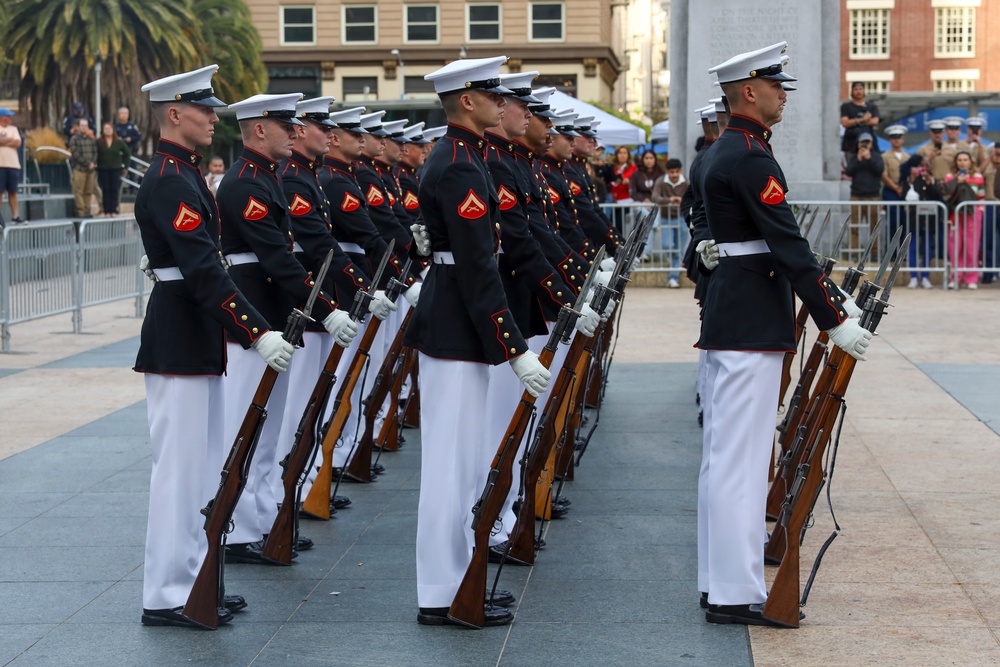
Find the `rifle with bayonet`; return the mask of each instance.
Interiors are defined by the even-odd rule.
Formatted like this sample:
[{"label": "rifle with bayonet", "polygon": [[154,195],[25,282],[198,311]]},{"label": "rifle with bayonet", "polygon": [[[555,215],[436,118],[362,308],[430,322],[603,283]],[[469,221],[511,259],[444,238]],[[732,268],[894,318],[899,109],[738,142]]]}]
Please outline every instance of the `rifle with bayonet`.
[{"label": "rifle with bayonet", "polygon": [[[403,426],[401,418],[405,411],[407,401],[400,402],[401,395],[415,359],[415,353],[411,349],[402,346],[402,336],[406,331],[401,327],[390,351],[391,356],[398,340],[400,349],[392,368],[392,384],[390,390],[390,404],[376,441],[376,447],[381,451],[397,451],[403,440],[400,432]],[[410,396],[414,388],[410,387]],[[408,329],[408,320],[406,324]]]},{"label": "rifle with bayonet", "polygon": [[[500,517],[507,496],[513,481],[513,468],[520,443],[524,438],[535,409],[535,397],[523,390],[520,401],[512,417],[492,462],[484,490],[472,509],[474,541],[472,558],[448,612],[448,617],[459,624],[477,628],[485,627],[485,608],[489,539],[495,524]],[[557,320],[538,360],[545,368],[549,367],[560,342],[568,339],[574,326],[605,251],[603,245],[599,250],[587,279],[573,307],[565,305],[561,308]]]},{"label": "rifle with bayonet", "polygon": [[[799,546],[812,506],[819,494],[826,477],[821,464],[827,443],[844,405],[844,398],[857,361],[841,349],[836,347],[830,354],[822,375],[830,379],[817,407],[816,418],[806,437],[806,445],[793,482],[782,506],[780,517],[766,549],[772,556],[780,549],[783,553],[780,565],[763,608],[763,615],[774,622],[790,627],[798,627],[801,602],[799,582]],[[902,248],[908,247],[909,238],[908,234],[903,243],[895,248],[896,258],[891,271],[884,284],[871,283],[860,324],[874,334],[886,309],[893,284],[904,259]]]},{"label": "rifle with bayonet", "polygon": [[[411,309],[407,314],[393,341],[393,348],[383,361],[369,395],[361,402],[365,407],[364,416],[365,432],[356,445],[354,454],[350,462],[344,469],[344,476],[359,482],[372,482],[372,453],[374,448],[375,422],[391,387],[391,370],[402,349],[402,338],[410,319]],[[386,297],[394,303],[406,285],[405,281],[410,269],[412,260],[407,260],[399,278],[392,278],[386,290]]]},{"label": "rifle with bayonet", "polygon": [[[333,404],[330,418],[323,428],[322,450],[322,460],[315,479],[309,493],[302,504],[302,510],[321,520],[328,520],[330,516],[330,505],[333,482],[333,460],[334,448],[343,431],[351,410],[351,396],[358,382],[361,370],[379,328],[380,320],[374,318],[366,328],[357,350],[344,377]],[[355,322],[362,323],[367,313],[369,304],[374,297],[384,269],[393,252],[394,240],[390,240],[389,245],[367,290],[360,290],[356,292],[350,315]]]},{"label": "rifle with bayonet", "polygon": [[[766,516],[771,519],[777,516],[781,503],[787,493],[791,472],[799,462],[796,452],[801,449],[800,426],[805,423],[812,411],[813,402],[822,388],[818,387],[808,402],[803,403],[808,393],[813,380],[819,372],[819,367],[827,352],[829,339],[826,332],[820,331],[807,359],[785,418],[778,428],[781,454],[778,459],[777,470],[767,499]],[[876,237],[873,233],[857,267],[848,267],[841,288],[848,294],[853,294],[864,271],[864,266],[871,251]],[[890,251],[885,255],[874,282],[865,282],[855,302],[860,306],[867,302],[872,284],[878,284],[884,277],[893,249],[898,247],[902,230],[901,226],[889,243]]]},{"label": "rifle with bayonet", "polygon": [[[200,626],[210,629],[218,628],[218,609],[224,606],[225,589],[224,582],[224,547],[226,534],[231,530],[232,516],[247,481],[255,449],[267,415],[266,406],[279,372],[268,365],[263,374],[239,429],[221,474],[221,480],[216,494],[200,512],[205,516],[205,529],[208,545],[207,553],[182,611],[183,616]],[[288,318],[282,337],[295,347],[299,345],[313,306],[319,293],[332,257],[331,251],[313,282],[311,293],[302,309],[293,309]]]}]

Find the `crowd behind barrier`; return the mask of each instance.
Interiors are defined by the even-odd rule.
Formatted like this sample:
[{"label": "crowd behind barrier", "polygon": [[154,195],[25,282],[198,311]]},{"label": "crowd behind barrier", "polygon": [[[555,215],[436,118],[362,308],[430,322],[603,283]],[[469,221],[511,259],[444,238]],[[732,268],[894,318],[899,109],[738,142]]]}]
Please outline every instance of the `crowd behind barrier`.
[{"label": "crowd behind barrier", "polygon": [[[137,318],[143,315],[143,302],[152,285],[137,267],[143,251],[133,216],[114,218],[40,223],[2,229],[0,248],[0,351],[11,351],[11,325],[66,312],[72,313],[73,333],[83,330],[84,307],[129,298],[135,299]],[[912,235],[903,270],[909,277],[911,287],[978,288],[978,284],[993,282],[1000,272],[1000,246],[997,242],[1000,202],[964,202],[950,215],[944,203],[928,201],[792,201],[793,211],[805,212],[806,236],[816,252],[838,257],[836,272],[848,265],[856,265],[877,218],[882,220],[868,266],[880,259],[888,241],[900,226]],[[690,235],[679,207],[662,207],[636,270],[641,272],[664,271],[682,276],[681,260]],[[653,205],[649,203],[601,204],[617,227],[626,235]],[[841,236],[845,241],[839,249],[832,248]],[[822,222],[830,212],[829,224]]]}]

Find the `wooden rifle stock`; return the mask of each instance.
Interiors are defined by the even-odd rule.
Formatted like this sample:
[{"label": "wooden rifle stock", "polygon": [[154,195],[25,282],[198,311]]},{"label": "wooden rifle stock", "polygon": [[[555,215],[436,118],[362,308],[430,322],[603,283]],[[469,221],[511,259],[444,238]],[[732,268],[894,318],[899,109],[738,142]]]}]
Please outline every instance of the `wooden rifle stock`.
[{"label": "wooden rifle stock", "polygon": [[359,379],[361,370],[381,323],[377,318],[372,318],[365,330],[357,351],[353,358],[335,399],[330,420],[325,427],[322,448],[323,458],[315,480],[302,506],[303,510],[321,519],[328,520],[330,516],[330,506],[333,477],[333,454],[336,443],[342,433],[351,412],[351,402],[350,398]]},{"label": "wooden rifle stock", "polygon": [[[763,610],[764,616],[797,628],[799,621],[799,601],[800,597],[798,548],[800,536],[811,509],[811,501],[818,493],[818,487],[823,483],[822,456],[837,419],[842,399],[846,392],[857,360],[838,348],[831,352],[826,368],[833,376],[829,391],[825,392],[818,406],[815,428],[811,429],[802,462],[797,470],[797,477],[782,509],[781,516],[772,534],[771,542],[778,538],[774,549],[783,543],[784,553],[780,565]],[[773,550],[770,541],[765,553]]]},{"label": "wooden rifle stock", "polygon": [[358,443],[350,464],[345,468],[344,475],[358,482],[372,482],[371,470],[375,423],[379,412],[393,383],[391,372],[403,348],[402,340],[413,312],[412,307],[407,313],[380,368],[371,390],[365,401],[365,432]]},{"label": "wooden rifle stock", "polygon": [[[492,462],[485,489],[473,508],[474,549],[470,563],[448,612],[448,617],[458,623],[471,627],[481,628],[485,626],[485,606],[489,540],[494,524],[500,516],[505,500],[513,482],[513,469],[519,445],[527,430],[534,408],[535,397],[524,391]],[[547,368],[552,364],[553,352],[547,345],[539,357],[540,363]]]},{"label": "wooden rifle stock", "polygon": [[565,414],[565,406],[575,381],[576,366],[583,349],[582,336],[577,335],[570,345],[567,355],[549,394],[546,404],[536,424],[532,442],[529,447],[524,473],[524,493],[520,503],[515,526],[511,532],[509,556],[521,562],[533,564],[535,554],[534,535],[537,485],[564,424],[560,417]]},{"label": "wooden rifle stock", "polygon": [[[791,366],[795,356],[795,352],[787,351],[783,359],[783,364],[781,374],[781,382],[779,392],[779,408],[784,405],[784,399],[791,381]],[[805,326],[808,318],[808,310],[803,303],[798,311],[795,322],[796,339],[795,348],[797,350],[805,330]]]},{"label": "wooden rifle stock", "polygon": [[272,561],[287,565],[291,565],[297,529],[298,492],[303,475],[313,456],[316,445],[317,426],[328,402],[331,389],[336,380],[335,372],[345,349],[335,343],[315,384],[300,421],[292,448],[281,464],[283,468],[282,477],[283,499],[262,550],[262,555]]},{"label": "wooden rifle stock", "polygon": [[223,604],[223,539],[229,527],[236,505],[245,486],[253,455],[266,415],[266,405],[277,377],[277,371],[268,366],[263,375],[242,423],[221,474],[220,486],[215,496],[201,512],[206,516],[205,527],[208,544],[208,550],[182,612],[186,618],[206,628],[214,629],[218,628],[218,610]]}]

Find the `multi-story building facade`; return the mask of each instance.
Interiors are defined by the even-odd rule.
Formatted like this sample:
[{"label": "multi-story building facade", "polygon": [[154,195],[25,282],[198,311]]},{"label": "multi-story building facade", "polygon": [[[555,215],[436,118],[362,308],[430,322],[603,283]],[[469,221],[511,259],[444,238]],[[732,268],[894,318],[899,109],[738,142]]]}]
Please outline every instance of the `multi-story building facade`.
[{"label": "multi-story building facade", "polygon": [[666,118],[669,93],[669,73],[667,59],[668,46],[667,42],[670,0],[622,0],[613,4],[622,10],[620,42],[623,46],[623,73],[619,80],[615,102],[619,111],[628,113],[633,120],[651,123]]},{"label": "multi-story building facade", "polygon": [[1000,33],[992,29],[1000,24],[1000,3],[995,0],[841,0],[841,95],[848,98],[850,81],[863,81],[869,93],[914,92],[968,93],[1000,90],[1000,71],[995,62],[1000,46]]},{"label": "multi-story building facade", "polygon": [[504,71],[538,70],[542,73],[535,85],[553,85],[582,100],[613,102],[613,90],[622,68],[612,33],[612,0],[503,1],[397,0],[334,2],[327,0],[246,0],[264,45],[262,57],[270,73],[270,92],[300,91],[307,95],[330,95],[345,103],[386,100],[434,98],[433,87],[422,76],[457,58],[507,55],[510,59]]}]

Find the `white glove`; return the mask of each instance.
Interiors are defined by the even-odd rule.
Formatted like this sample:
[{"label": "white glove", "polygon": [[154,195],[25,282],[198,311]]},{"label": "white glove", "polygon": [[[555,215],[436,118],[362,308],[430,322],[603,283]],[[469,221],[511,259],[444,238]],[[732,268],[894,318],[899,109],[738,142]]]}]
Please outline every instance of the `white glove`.
[{"label": "white glove", "polygon": [[718,266],[720,256],[717,243],[713,240],[700,241],[696,247],[696,252],[700,255],[702,264],[709,270],[713,270]]},{"label": "white glove", "polygon": [[421,289],[421,283],[415,283],[403,292],[403,295],[411,307],[415,308],[418,302]]},{"label": "white glove", "polygon": [[599,268],[601,271],[612,272],[616,265],[616,260],[611,257],[607,257],[600,263]]},{"label": "white glove", "polygon": [[427,257],[431,254],[431,245],[429,236],[426,225],[420,224],[414,224],[410,226],[417,249],[418,255]]},{"label": "white glove", "polygon": [[145,254],[139,259],[139,268],[147,277],[150,281],[156,282],[155,274],[149,264],[148,256]]},{"label": "white glove", "polygon": [[604,310],[601,314],[601,321],[605,322],[609,319],[615,308],[617,303],[615,299],[610,299]]},{"label": "white glove", "polygon": [[575,325],[575,329],[585,336],[589,337],[593,337],[601,320],[599,314],[591,308],[588,304],[584,303],[581,309],[581,315],[576,320]]},{"label": "white glove", "polygon": [[266,331],[251,345],[270,367],[279,372],[286,371],[294,350],[294,346],[283,338],[281,333],[276,331]]},{"label": "white glove", "polygon": [[594,279],[594,283],[606,287],[609,285],[610,279],[612,276],[612,271],[607,271],[599,270]]},{"label": "white glove", "polygon": [[857,319],[849,319],[826,332],[832,342],[856,359],[863,361],[867,361],[867,349],[873,334],[862,327]]},{"label": "white glove", "polygon": [[426,280],[426,278],[429,272],[430,266],[431,265],[429,265],[419,271],[420,278]]},{"label": "white glove", "polygon": [[324,328],[334,337],[337,344],[344,348],[348,347],[358,332],[358,324],[352,320],[347,311],[337,309],[324,319],[323,324]]},{"label": "white glove", "polygon": [[398,310],[398,306],[388,298],[383,290],[377,290],[373,298],[369,303],[368,309],[371,314],[383,322],[389,316],[390,312]]},{"label": "white glove", "polygon": [[538,359],[538,355],[530,350],[510,360],[510,366],[522,383],[529,394],[536,398],[547,389],[551,375],[550,371],[544,367]]},{"label": "white glove", "polygon": [[849,318],[854,319],[858,319],[862,314],[863,310],[859,307],[851,296],[838,286],[837,288],[844,298],[843,307]]}]

